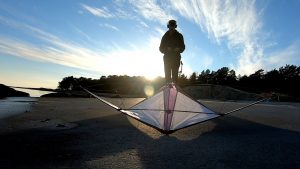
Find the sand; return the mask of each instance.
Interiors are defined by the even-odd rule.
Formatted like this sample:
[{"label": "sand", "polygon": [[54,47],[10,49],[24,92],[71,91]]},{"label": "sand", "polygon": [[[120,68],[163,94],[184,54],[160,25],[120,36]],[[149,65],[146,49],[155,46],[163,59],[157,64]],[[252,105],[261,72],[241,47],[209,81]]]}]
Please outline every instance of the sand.
[{"label": "sand", "polygon": [[[274,103],[260,104],[244,110],[181,130],[167,136],[114,110],[95,99],[91,98],[39,98],[38,102],[34,104],[30,112],[0,120],[0,168],[80,168],[192,168],[217,168],[236,169],[247,168],[251,169],[256,168],[274,169],[279,168],[300,168],[300,105],[295,103]],[[227,102],[205,101],[203,103],[217,111],[225,112],[246,104],[239,102]],[[136,103],[142,99],[109,99],[118,106],[127,107]]]}]

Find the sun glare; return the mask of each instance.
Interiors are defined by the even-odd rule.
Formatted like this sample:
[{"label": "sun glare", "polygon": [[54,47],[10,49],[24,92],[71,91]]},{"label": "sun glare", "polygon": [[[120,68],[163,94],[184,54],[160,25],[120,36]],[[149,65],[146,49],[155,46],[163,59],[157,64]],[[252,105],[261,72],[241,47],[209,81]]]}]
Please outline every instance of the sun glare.
[{"label": "sun glare", "polygon": [[148,42],[144,44],[133,44],[128,48],[119,48],[115,50],[110,51],[103,56],[98,57],[96,61],[95,60],[91,61],[88,65],[93,65],[91,69],[95,69],[100,72],[104,72],[108,74],[117,75],[139,76],[143,76],[148,80],[153,80],[159,76],[163,76],[164,71],[163,64],[163,54],[159,52],[160,37],[152,37],[146,41]]},{"label": "sun glare", "polygon": [[144,76],[147,80],[152,81],[159,76],[156,74],[148,74],[147,76],[147,74]]},{"label": "sun glare", "polygon": [[152,81],[153,80],[159,76],[163,76],[163,63],[162,59],[157,58],[153,58],[153,56],[147,56],[150,58],[146,64],[145,63],[143,68],[142,68],[140,73],[148,80]]},{"label": "sun glare", "polygon": [[154,93],[154,87],[150,85],[146,85],[144,88],[144,92],[146,95],[148,97],[152,96]]}]

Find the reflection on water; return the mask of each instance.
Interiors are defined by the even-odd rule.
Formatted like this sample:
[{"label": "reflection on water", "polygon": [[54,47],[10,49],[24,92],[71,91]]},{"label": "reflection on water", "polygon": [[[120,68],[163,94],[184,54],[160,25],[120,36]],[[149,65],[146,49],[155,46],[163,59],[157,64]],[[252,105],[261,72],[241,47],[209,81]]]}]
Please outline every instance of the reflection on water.
[{"label": "reflection on water", "polygon": [[8,98],[0,99],[0,119],[19,114],[27,112],[29,112],[31,109],[32,104],[34,104],[37,100],[37,98],[29,97],[6,97]]},{"label": "reflection on water", "polygon": [[39,97],[45,94],[53,93],[54,92],[44,91],[36,90],[28,89],[14,88],[16,90],[24,92],[29,93],[30,97]]}]

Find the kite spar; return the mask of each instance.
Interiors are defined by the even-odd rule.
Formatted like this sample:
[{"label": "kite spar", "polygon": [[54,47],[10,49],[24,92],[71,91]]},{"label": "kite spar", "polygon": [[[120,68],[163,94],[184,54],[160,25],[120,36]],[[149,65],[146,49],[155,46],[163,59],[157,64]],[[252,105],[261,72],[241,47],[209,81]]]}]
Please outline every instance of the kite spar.
[{"label": "kite spar", "polygon": [[117,110],[127,115],[140,121],[145,124],[150,126],[158,130],[163,133],[167,134],[186,127],[209,120],[235,112],[246,108],[267,100],[269,98],[265,98],[255,102],[247,105],[225,113],[218,113],[208,108],[203,104],[187,95],[183,90],[174,83],[170,83],[161,88],[157,93],[150,97],[127,109],[123,109],[107,101],[93,93],[81,86],[80,87],[87,92],[99,100]]}]

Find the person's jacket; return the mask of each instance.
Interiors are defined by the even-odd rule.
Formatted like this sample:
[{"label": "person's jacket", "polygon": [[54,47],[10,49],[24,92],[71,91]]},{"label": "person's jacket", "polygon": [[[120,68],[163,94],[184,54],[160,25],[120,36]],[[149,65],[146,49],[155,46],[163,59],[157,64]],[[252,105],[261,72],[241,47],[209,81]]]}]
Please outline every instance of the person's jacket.
[{"label": "person's jacket", "polygon": [[[185,50],[185,46],[184,41],[182,34],[175,30],[175,31],[171,36],[169,31],[168,31],[164,34],[161,40],[161,43],[159,48],[160,52],[162,52],[165,56],[166,57],[179,56],[180,58],[180,53],[181,53]],[[179,48],[179,52],[174,52],[175,48]],[[168,51],[168,47],[169,47],[173,50],[172,51]]]}]

